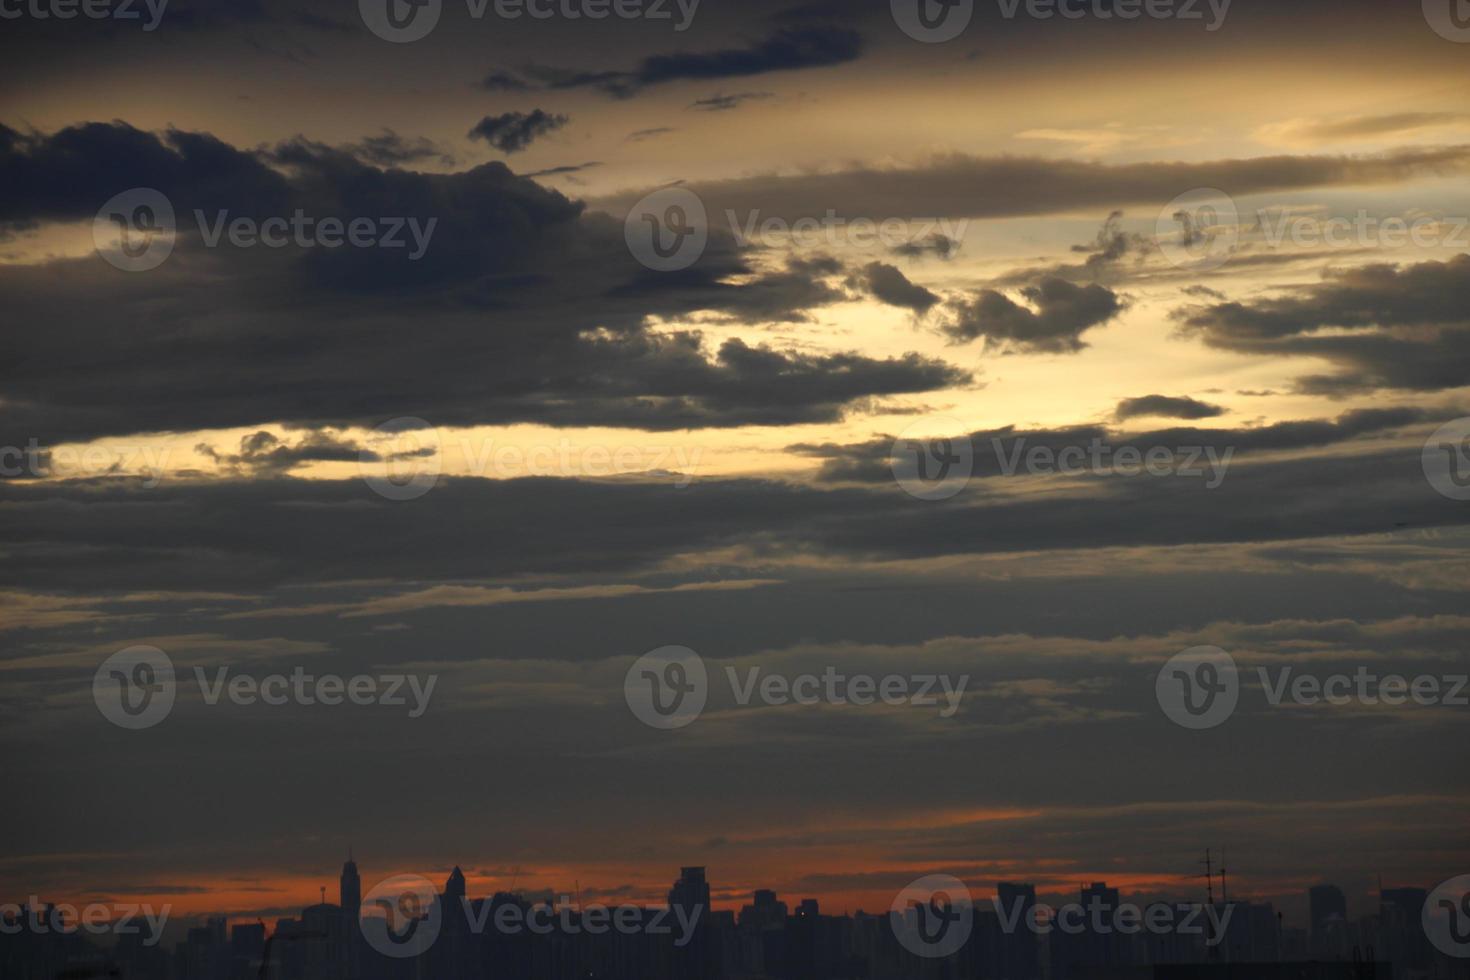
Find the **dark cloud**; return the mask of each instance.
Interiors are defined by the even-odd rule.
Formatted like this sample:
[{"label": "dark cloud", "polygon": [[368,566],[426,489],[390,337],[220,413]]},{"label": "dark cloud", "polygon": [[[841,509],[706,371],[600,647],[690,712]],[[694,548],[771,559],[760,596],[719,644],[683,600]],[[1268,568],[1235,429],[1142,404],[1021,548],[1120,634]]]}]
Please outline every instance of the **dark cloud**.
[{"label": "dark cloud", "polygon": [[735,109],[744,104],[751,101],[758,101],[772,98],[774,94],[769,92],[743,92],[745,93],[720,94],[697,100],[687,107],[699,111],[727,111]]},{"label": "dark cloud", "polygon": [[1141,417],[1164,417],[1193,420],[1217,417],[1225,413],[1225,408],[1188,397],[1173,397],[1161,395],[1149,395],[1121,400],[1114,413],[1116,419],[1123,420]]},{"label": "dark cloud", "polygon": [[[629,255],[621,224],[493,163],[449,174],[380,170],[341,150],[298,139],[249,154],[198,133],[148,134],[120,125],[80,127],[43,138],[8,133],[0,165],[17,195],[5,198],[8,222],[89,218],[112,193],[151,181],[170,195],[181,225],[174,253],[163,266],[144,275],[122,274],[93,257],[35,266],[0,266],[0,284],[8,298],[1,377],[9,402],[4,445],[132,432],[262,425],[273,422],[342,426],[416,414],[442,426],[524,421],[670,428],[833,421],[874,396],[929,391],[968,381],[968,375],[934,359],[811,354],[730,343],[711,350],[698,333],[650,334],[650,321],[700,312],[734,322],[794,321],[846,295],[829,280],[841,267],[814,257],[769,270],[753,270],[730,235],[715,232],[701,261],[681,273],[651,273]],[[300,211],[315,217],[400,216],[437,224],[420,259],[411,262],[402,248],[208,248],[192,222],[194,209],[260,218]]]},{"label": "dark cloud", "polygon": [[1299,383],[1303,390],[1332,396],[1381,388],[1427,391],[1463,387],[1470,378],[1470,255],[1461,255],[1444,262],[1427,262],[1409,266],[1373,265],[1342,271],[1329,271],[1322,283],[1292,288],[1283,296],[1187,308],[1176,313],[1183,330],[1220,349],[1269,356],[1295,356],[1324,358],[1340,368],[1336,374],[1304,377]]},{"label": "dark cloud", "polygon": [[[887,559],[1195,543],[1268,542],[1388,532],[1399,522],[1422,527],[1465,525],[1466,511],[1425,485],[1418,439],[1368,448],[1353,441],[1422,423],[1423,413],[1366,411],[1338,418],[1235,430],[1173,429],[1114,439],[1103,429],[1023,432],[1009,429],[974,434],[977,483],[948,503],[916,502],[896,487],[890,467],[891,439],[850,446],[796,446],[795,451],[827,460],[821,489],[769,480],[699,479],[682,491],[669,484],[548,479],[493,480],[445,477],[423,500],[405,503],[379,499],[364,482],[269,478],[194,483],[169,479],[149,490],[139,481],[119,479],[40,484],[0,482],[0,503],[12,517],[8,561],[0,570],[0,583],[44,590],[182,589],[241,590],[363,579],[365,570],[390,568],[399,583],[560,574],[579,575],[653,569],[675,556],[743,547],[758,556],[858,556]],[[1237,457],[1220,486],[1206,491],[1202,478],[1098,475],[1064,493],[1000,494],[1002,472],[991,439],[1001,440],[1000,452],[1087,445],[1095,437],[1113,446],[1234,447]],[[759,373],[767,368],[759,351],[730,351],[730,369]],[[260,440],[246,456],[267,456],[280,446]],[[1344,448],[1303,458],[1299,449]],[[1282,501],[1282,507],[1262,508],[1261,500]]]},{"label": "dark cloud", "polygon": [[945,333],[958,340],[970,341],[982,337],[998,343],[1004,352],[1025,353],[1075,353],[1086,346],[1081,337],[1087,330],[1107,322],[1123,310],[1123,301],[1112,290],[1097,284],[1079,286],[1059,278],[1046,278],[1036,285],[1023,288],[1020,295],[1035,309],[1020,304],[998,291],[986,288],[970,298],[951,301],[949,305],[953,318],[940,326]]},{"label": "dark cloud", "polygon": [[574,174],[602,166],[600,161],[590,161],[585,163],[573,165],[564,165],[524,174],[523,176],[529,179],[551,176],[558,176]]},{"label": "dark cloud", "polygon": [[[1012,427],[952,435],[967,438],[974,451],[974,475],[981,479],[1005,475],[1003,462],[1019,448],[1042,447],[1057,455],[1065,450],[1087,449],[1095,440],[1119,450],[1127,446],[1144,452],[1152,447],[1197,447],[1214,450],[1217,455],[1288,453],[1329,447],[1372,436],[1376,437],[1433,421],[1437,415],[1418,408],[1352,410],[1332,419],[1287,421],[1247,428],[1214,428],[1176,427],[1124,435],[1100,426],[1089,425],[1055,429],[1020,429]],[[884,484],[893,483],[892,459],[895,445],[890,437],[851,445],[794,445],[789,450],[825,460],[819,475],[822,482]]]},{"label": "dark cloud", "polygon": [[940,301],[940,297],[927,289],[913,283],[896,267],[880,262],[871,262],[853,277],[853,285],[869,293],[883,303],[909,309],[918,314],[925,313]]},{"label": "dark cloud", "polygon": [[626,139],[631,142],[638,142],[677,131],[671,127],[655,127],[653,128],[638,130],[630,133]]},{"label": "dark cloud", "polygon": [[511,72],[503,70],[495,70],[486,75],[480,82],[480,87],[486,91],[499,92],[520,92],[529,91],[532,87],[531,83]]},{"label": "dark cloud", "polygon": [[620,98],[630,97],[645,87],[676,81],[697,81],[754,76],[772,72],[831,66],[856,60],[863,51],[863,37],[855,31],[827,26],[801,26],[781,29],[744,47],[710,51],[655,55],[644,59],[635,70],[586,72],[542,66],[529,66],[525,72],[552,89],[593,87]]},{"label": "dark cloud", "polygon": [[951,258],[958,250],[960,243],[942,234],[934,233],[914,241],[899,244],[892,249],[894,255],[913,259],[931,256],[944,260]]},{"label": "dark cloud", "polygon": [[[1033,157],[979,157],[954,152],[913,167],[860,166],[831,172],[756,176],[690,184],[713,213],[728,210],[782,218],[787,221],[822,216],[830,209],[847,216],[886,216],[924,219],[943,217],[1008,217],[1060,213],[1092,208],[1104,211],[1132,204],[1158,207],[1183,192],[1202,187],[1217,187],[1236,197],[1297,188],[1391,184],[1419,177],[1464,173],[1470,166],[1470,146],[1407,149],[1376,156],[1277,156],[1192,163],[1158,162],[1115,164]],[[620,214],[648,191],[644,188],[592,202]]]},{"label": "dark cloud", "polygon": [[526,113],[516,111],[494,116],[486,116],[469,131],[468,137],[472,139],[482,139],[501,151],[510,154],[522,151],[538,138],[561,128],[567,124],[569,117],[561,114],[549,114],[539,108]]},{"label": "dark cloud", "polygon": [[13,225],[40,220],[91,219],[108,197],[140,186],[159,190],[173,200],[201,207],[231,207],[238,213],[250,215],[283,208],[290,196],[287,180],[254,155],[241,152],[207,134],[170,130],[158,135],[116,123],[88,123],[63,129],[52,134],[22,133],[0,125],[0,180],[9,191],[0,202],[0,222]]},{"label": "dark cloud", "polygon": [[379,167],[389,167],[429,160],[435,160],[446,165],[452,165],[454,161],[452,156],[444,147],[425,137],[410,138],[401,136],[386,127],[381,134],[367,137],[355,143],[345,145],[343,149],[364,162]]},{"label": "dark cloud", "polygon": [[379,458],[377,454],[357,444],[343,441],[328,433],[311,433],[293,443],[284,441],[265,430],[241,437],[239,453],[222,455],[205,444],[196,447],[196,451],[227,470],[249,476],[280,475],[304,463],[373,461]]}]

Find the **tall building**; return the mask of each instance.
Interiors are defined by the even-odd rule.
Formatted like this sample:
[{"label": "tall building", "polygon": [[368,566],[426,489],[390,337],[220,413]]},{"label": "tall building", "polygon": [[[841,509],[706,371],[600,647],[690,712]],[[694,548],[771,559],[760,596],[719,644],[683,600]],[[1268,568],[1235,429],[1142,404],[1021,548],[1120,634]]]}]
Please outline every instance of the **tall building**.
[{"label": "tall building", "polygon": [[681,906],[689,909],[698,906],[707,908],[710,901],[710,891],[704,867],[683,867],[679,878],[671,888],[668,897],[670,907]]},{"label": "tall building", "polygon": [[1119,891],[1099,881],[1081,889],[1079,908],[1072,914],[1080,921],[1069,931],[1062,927],[1050,933],[1053,977],[1081,980],[1092,977],[1099,968],[1114,970],[1131,965],[1128,937],[1113,926],[1121,900]]},{"label": "tall building", "polygon": [[1029,883],[1001,882],[997,886],[997,897],[1000,907],[1001,920],[1005,930],[999,941],[1000,975],[1011,980],[1036,980],[1041,974],[1039,956],[1040,951],[1038,935],[1033,926],[1036,902],[1035,887]]},{"label": "tall building", "polygon": [[339,903],[345,914],[354,918],[359,914],[361,903],[361,880],[350,847],[348,858],[343,866],[339,881]]},{"label": "tall building", "polygon": [[1347,950],[1347,910],[1345,896],[1341,889],[1334,885],[1324,884],[1309,888],[1309,899],[1311,942],[1313,954],[1319,957],[1333,959],[1345,957]]},{"label": "tall building", "polygon": [[351,980],[361,976],[362,952],[364,941],[358,923],[361,912],[361,880],[350,846],[349,853],[339,878],[339,900],[342,922],[342,940],[343,974]]},{"label": "tall building", "polygon": [[680,877],[668,892],[668,904],[671,909],[681,909],[687,920],[695,923],[692,929],[693,937],[688,944],[673,950],[674,975],[689,980],[703,980],[714,975],[715,966],[714,952],[709,941],[710,889],[704,867],[682,867]]},{"label": "tall building", "polygon": [[1380,889],[1380,947],[1383,956],[1393,964],[1396,972],[1428,971],[1431,960],[1430,944],[1422,925],[1423,908],[1428,899],[1428,891],[1418,888],[1397,888],[1393,889]]},{"label": "tall building", "polygon": [[443,896],[445,908],[458,911],[461,901],[467,894],[467,886],[465,877],[460,867],[456,865],[453,869],[444,887]]}]

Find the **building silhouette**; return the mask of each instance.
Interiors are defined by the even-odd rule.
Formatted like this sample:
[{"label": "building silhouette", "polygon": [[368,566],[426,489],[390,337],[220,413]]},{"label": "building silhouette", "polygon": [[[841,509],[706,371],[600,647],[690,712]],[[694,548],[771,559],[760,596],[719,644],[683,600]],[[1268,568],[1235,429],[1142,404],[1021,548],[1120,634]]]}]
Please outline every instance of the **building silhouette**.
[{"label": "building silhouette", "polygon": [[[1034,914],[1039,902],[1034,885],[1005,881],[996,886],[996,902],[976,902],[971,930],[958,950],[944,957],[925,957],[900,942],[887,913],[826,915],[815,898],[800,899],[792,909],[771,889],[757,889],[738,912],[713,909],[712,888],[705,867],[684,867],[668,891],[666,907],[606,909],[564,896],[533,902],[510,892],[472,898],[461,868],[451,870],[439,895],[439,933],[419,954],[399,959],[371,947],[360,928],[361,876],[350,852],[339,878],[337,905],[321,901],[273,925],[214,916],[189,926],[171,951],[128,933],[109,945],[58,927],[53,906],[41,904],[7,916],[0,931],[0,977],[4,980],[81,980],[90,976],[140,980],[629,980],[1231,980],[1470,980],[1470,960],[1449,958],[1430,945],[1420,922],[1427,891],[1410,887],[1380,889],[1378,911],[1352,922],[1342,890],[1326,883],[1309,889],[1307,929],[1291,928],[1271,904],[1238,899],[1215,905],[1215,919],[1227,923],[1218,935],[1118,930],[1108,926],[1126,900],[1119,890],[1097,881],[1078,890],[1079,928],[1042,930]],[[1203,903],[1153,901],[1144,909],[1174,919],[1204,920]],[[506,927],[536,921],[536,929]],[[621,927],[607,928],[615,911]]]}]

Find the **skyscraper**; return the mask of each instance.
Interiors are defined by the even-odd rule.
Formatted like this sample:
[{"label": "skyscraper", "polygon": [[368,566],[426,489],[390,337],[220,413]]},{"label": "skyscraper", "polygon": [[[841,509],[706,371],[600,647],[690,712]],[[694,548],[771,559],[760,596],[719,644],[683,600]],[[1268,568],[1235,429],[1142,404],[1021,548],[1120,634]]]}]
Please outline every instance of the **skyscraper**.
[{"label": "skyscraper", "polygon": [[345,916],[354,918],[358,915],[361,903],[361,882],[357,866],[349,849],[349,856],[343,866],[339,880],[339,904]]},{"label": "skyscraper", "polygon": [[1310,888],[1309,895],[1311,942],[1313,954],[1325,958],[1340,958],[1347,953],[1347,911],[1344,893],[1335,885],[1324,884]]},{"label": "skyscraper", "polygon": [[708,940],[708,923],[710,908],[710,890],[704,867],[682,867],[679,880],[675,882],[668,894],[668,904],[671,909],[683,909],[687,921],[694,922],[692,940],[685,946],[674,950],[675,975],[697,980],[713,975],[712,953]]},{"label": "skyscraper", "polygon": [[1001,882],[997,885],[997,898],[1001,907],[1002,921],[1011,924],[1000,940],[1000,953],[1001,975],[1012,980],[1032,980],[1040,976],[1039,947],[1037,935],[1030,923],[1035,913],[1036,893],[1032,884]]}]

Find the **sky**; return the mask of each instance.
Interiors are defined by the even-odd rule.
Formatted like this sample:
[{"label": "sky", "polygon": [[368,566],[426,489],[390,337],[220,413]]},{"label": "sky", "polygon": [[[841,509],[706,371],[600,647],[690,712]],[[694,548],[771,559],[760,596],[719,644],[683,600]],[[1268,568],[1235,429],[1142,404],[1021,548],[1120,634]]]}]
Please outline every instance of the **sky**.
[{"label": "sky", "polygon": [[[42,0],[3,4],[0,69],[0,515],[0,728],[6,740],[0,898],[169,902],[184,915],[286,913],[316,899],[352,848],[367,880],[464,867],[473,895],[511,888],[658,904],[681,865],[707,865],[718,904],[737,905],[763,886],[837,910],[881,910],[916,876],[948,872],[986,895],[997,880],[1032,880],[1048,896],[1100,879],[1136,894],[1195,898],[1204,848],[1228,848],[1233,893],[1276,902],[1301,921],[1306,887],[1331,880],[1365,913],[1378,883],[1429,888],[1469,867],[1464,703],[1270,703],[1279,673],[1454,678],[1467,672],[1470,455],[1470,36],[1434,4],[1312,1],[1162,4],[1173,16],[1122,17],[1123,1],[1050,8],[980,0],[951,39],[924,40],[907,3],[706,0],[618,6],[641,16],[574,17],[598,4],[429,4],[423,37],[395,37],[381,2],[191,2],[62,19]],[[739,703],[725,672],[967,677],[959,706]],[[218,672],[258,679],[277,674],[435,678],[427,706],[238,703],[208,696]],[[671,645],[695,650],[711,676],[704,714],[674,732],[642,724],[624,694],[640,656]],[[143,645],[166,653],[178,675],[173,709],[158,725],[128,731],[100,712],[93,679],[110,656]],[[1196,730],[1171,721],[1155,682],[1175,654],[1207,645],[1239,664],[1239,705],[1224,723]],[[931,493],[911,453],[964,445],[966,478]],[[1163,451],[1159,473],[1106,461],[1057,470],[1095,445]],[[324,220],[366,219],[364,243],[330,243]],[[279,248],[253,236],[300,218]]]}]

